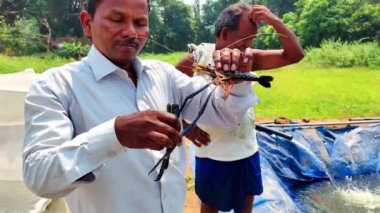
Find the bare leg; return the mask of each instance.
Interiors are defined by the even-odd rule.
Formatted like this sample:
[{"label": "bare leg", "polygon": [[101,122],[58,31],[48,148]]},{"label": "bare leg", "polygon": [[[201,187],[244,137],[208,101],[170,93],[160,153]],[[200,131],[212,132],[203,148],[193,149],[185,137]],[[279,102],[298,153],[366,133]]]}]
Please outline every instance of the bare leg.
[{"label": "bare leg", "polygon": [[245,205],[243,211],[243,213],[251,213],[253,208],[253,206],[254,196],[246,196],[245,199]]},{"label": "bare leg", "polygon": [[202,202],[201,205],[201,213],[218,213],[218,210],[207,204]]}]

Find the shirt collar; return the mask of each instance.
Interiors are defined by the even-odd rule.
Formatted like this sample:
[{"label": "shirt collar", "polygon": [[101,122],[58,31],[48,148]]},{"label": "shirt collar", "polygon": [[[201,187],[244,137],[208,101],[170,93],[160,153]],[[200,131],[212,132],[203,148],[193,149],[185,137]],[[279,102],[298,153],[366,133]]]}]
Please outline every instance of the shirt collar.
[{"label": "shirt collar", "polygon": [[[122,71],[126,73],[128,73],[123,69],[122,69],[114,64],[108,59],[93,45],[92,45],[90,50],[86,59],[90,66],[92,70],[97,81],[101,80],[102,79],[106,76],[114,72],[118,71]],[[138,77],[139,77],[141,72],[142,72],[143,68],[141,60],[137,57],[132,61],[132,66],[134,67]]]}]

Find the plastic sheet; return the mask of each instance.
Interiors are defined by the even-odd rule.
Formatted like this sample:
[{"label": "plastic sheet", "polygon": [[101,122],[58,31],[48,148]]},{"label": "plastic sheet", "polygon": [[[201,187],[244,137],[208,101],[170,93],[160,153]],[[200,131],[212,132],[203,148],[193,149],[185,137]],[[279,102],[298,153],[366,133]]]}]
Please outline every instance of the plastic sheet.
[{"label": "plastic sheet", "polygon": [[[377,124],[369,126],[352,126],[336,129],[329,129],[321,126],[313,129],[307,128],[288,128],[276,129],[294,136],[292,141],[284,139],[275,135],[270,135],[264,132],[257,131],[258,142],[260,147],[262,176],[264,185],[264,194],[255,197],[254,212],[304,212],[306,208],[297,196],[296,192],[304,187],[308,187],[314,183],[329,180],[336,180],[363,175],[380,173],[380,124]],[[190,163],[193,170],[195,166],[193,160],[194,154],[193,146],[190,146]]]},{"label": "plastic sheet", "polygon": [[50,199],[42,199],[29,191],[24,185],[22,181],[22,164],[21,153],[24,130],[24,118],[23,113],[25,96],[36,74],[32,69],[26,69],[26,71],[9,74],[1,74],[0,77],[0,212],[32,212],[34,213],[43,212],[45,208],[51,201]]}]

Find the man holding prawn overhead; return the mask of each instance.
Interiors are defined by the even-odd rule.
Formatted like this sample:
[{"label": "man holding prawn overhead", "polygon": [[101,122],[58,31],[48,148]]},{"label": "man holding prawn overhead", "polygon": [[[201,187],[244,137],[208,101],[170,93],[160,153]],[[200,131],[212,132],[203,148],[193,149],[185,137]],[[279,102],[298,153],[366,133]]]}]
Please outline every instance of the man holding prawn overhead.
[{"label": "man holding prawn overhead", "polygon": [[[255,5],[251,6],[244,3],[236,3],[223,10],[215,22],[216,44],[203,43],[199,45],[189,44],[189,54],[176,65],[178,69],[190,76],[197,75],[205,75],[201,71],[220,70],[228,71],[240,70],[268,70],[299,62],[305,55],[295,35],[284,23],[267,8],[261,5]],[[195,190],[201,201],[201,213],[235,210],[233,212],[252,212],[254,196],[261,194],[263,190],[257,141],[254,123],[254,116],[253,109],[250,109],[239,123],[231,128],[218,128],[202,125],[194,128],[188,136],[196,146]],[[252,48],[252,42],[256,35],[258,27],[261,22],[271,25],[277,33],[284,49],[272,50],[261,50]],[[251,59],[252,63],[240,63],[240,67],[223,62],[218,57],[223,54],[223,48],[234,48],[233,54],[239,54],[244,51],[246,58]],[[224,83],[227,99],[229,90],[234,86]],[[218,55],[214,63],[212,54]],[[259,102],[257,98],[255,104]]]},{"label": "man holding prawn overhead", "polygon": [[[154,213],[159,212],[176,213],[183,212],[186,189],[185,175],[185,146],[180,146],[174,150],[165,174],[160,181],[154,181],[155,177],[148,176],[149,171],[163,155],[163,148],[171,148],[181,144],[182,136],[178,117],[166,112],[168,102],[181,105],[187,96],[208,83],[202,78],[191,78],[177,71],[172,65],[157,60],[141,60],[137,56],[147,40],[149,32],[148,14],[149,8],[149,0],[89,0],[87,10],[81,12],[80,19],[84,34],[91,37],[93,44],[86,58],[79,61],[51,69],[40,75],[32,85],[27,95],[25,103],[25,120],[26,130],[22,154],[23,162],[24,182],[29,189],[39,196],[50,198],[65,198],[71,213],[135,212]],[[210,96],[213,86],[194,97],[185,107],[180,117],[191,120],[195,119],[206,98],[211,97],[200,122],[213,126],[226,127],[236,124],[253,104],[254,98],[250,83],[243,82],[235,85],[227,101],[222,99],[223,89],[217,87],[214,95]],[[223,60],[229,64],[233,58],[228,54]],[[157,175],[158,169],[153,172],[152,176]]]}]

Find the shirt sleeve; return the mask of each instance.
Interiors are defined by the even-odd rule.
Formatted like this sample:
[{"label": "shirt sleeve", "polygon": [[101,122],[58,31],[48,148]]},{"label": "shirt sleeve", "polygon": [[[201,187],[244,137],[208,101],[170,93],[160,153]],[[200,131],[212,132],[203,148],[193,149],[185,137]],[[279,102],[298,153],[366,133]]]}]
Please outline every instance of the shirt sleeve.
[{"label": "shirt sleeve", "polygon": [[95,179],[85,177],[96,176],[97,169],[101,167],[105,162],[126,149],[118,142],[114,129],[114,119],[112,119],[92,128],[87,132],[75,136],[73,124],[70,119],[70,114],[68,110],[68,96],[63,89],[59,90],[45,82],[54,81],[51,79],[46,79],[35,82],[30,89],[25,101],[25,123],[26,129],[22,154],[23,160],[23,169],[24,181],[28,188],[36,194],[42,197],[56,198],[65,196],[80,185],[93,181]]},{"label": "shirt sleeve", "polygon": [[[198,121],[203,124],[215,127],[228,128],[238,124],[243,118],[248,109],[249,109],[259,101],[253,91],[253,82],[240,82],[242,83],[235,84],[229,96],[226,100],[223,99],[224,91],[221,87],[216,88],[216,89],[205,109],[204,113]],[[172,73],[176,87],[174,90],[177,94],[179,98],[180,104],[182,104],[187,96],[193,92],[199,89],[208,83],[205,78],[198,76],[190,78],[179,71],[174,70]],[[208,94],[210,94],[215,85],[211,85],[211,86],[190,100],[185,107],[182,115],[184,119],[194,120],[199,112],[201,107],[206,101]]]}]

